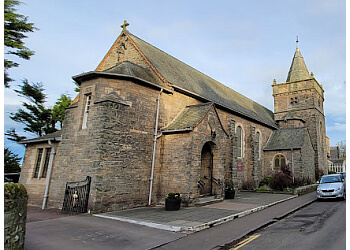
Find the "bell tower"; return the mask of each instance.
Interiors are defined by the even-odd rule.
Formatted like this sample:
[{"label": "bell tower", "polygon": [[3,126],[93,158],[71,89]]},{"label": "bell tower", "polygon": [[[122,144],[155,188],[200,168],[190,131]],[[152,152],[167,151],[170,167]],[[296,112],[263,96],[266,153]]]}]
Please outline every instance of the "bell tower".
[{"label": "bell tower", "polygon": [[274,112],[276,121],[286,121],[289,117],[293,116],[295,120],[299,119],[303,121],[299,123],[288,123],[293,127],[303,126],[308,128],[313,148],[315,152],[315,161],[316,177],[320,174],[318,170],[322,170],[324,174],[328,174],[327,161],[326,138],[324,108],[323,109],[324,97],[324,91],[322,87],[315,78],[313,73],[309,74],[309,72],[299,48],[299,42],[297,38],[297,44],[296,49],[289,72],[285,83],[277,83],[275,79],[272,85],[274,101]]}]

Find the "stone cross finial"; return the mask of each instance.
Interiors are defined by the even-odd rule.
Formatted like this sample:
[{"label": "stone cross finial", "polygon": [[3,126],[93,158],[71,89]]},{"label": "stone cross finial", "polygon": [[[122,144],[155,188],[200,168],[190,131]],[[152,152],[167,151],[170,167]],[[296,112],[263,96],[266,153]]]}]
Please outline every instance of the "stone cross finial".
[{"label": "stone cross finial", "polygon": [[125,19],[123,25],[119,26],[123,28],[123,29],[122,33],[126,33],[126,26],[127,26],[130,24],[128,23],[127,22]]},{"label": "stone cross finial", "polygon": [[297,37],[297,41],[296,39],[297,47],[298,48],[299,48],[299,44],[298,35]]}]

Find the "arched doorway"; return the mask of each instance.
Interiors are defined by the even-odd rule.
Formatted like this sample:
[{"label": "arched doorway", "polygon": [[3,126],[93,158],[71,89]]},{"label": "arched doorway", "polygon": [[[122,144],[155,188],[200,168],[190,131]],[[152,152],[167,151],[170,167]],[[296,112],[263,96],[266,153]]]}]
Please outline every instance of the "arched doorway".
[{"label": "arched doorway", "polygon": [[206,142],[203,147],[202,149],[201,156],[201,166],[200,179],[203,184],[200,190],[200,195],[205,196],[212,195],[213,193],[213,161],[213,153],[212,148],[209,142]]}]

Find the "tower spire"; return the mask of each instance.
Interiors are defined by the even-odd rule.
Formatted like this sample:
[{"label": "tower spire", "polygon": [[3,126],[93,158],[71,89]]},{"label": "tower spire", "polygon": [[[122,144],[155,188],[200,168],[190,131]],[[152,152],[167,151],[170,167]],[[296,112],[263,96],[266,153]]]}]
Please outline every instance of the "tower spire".
[{"label": "tower spire", "polygon": [[303,57],[300,51],[299,46],[299,40],[297,35],[296,46],[297,44],[296,49],[292,62],[287,78],[286,82],[291,82],[309,79],[311,78],[307,68]]}]

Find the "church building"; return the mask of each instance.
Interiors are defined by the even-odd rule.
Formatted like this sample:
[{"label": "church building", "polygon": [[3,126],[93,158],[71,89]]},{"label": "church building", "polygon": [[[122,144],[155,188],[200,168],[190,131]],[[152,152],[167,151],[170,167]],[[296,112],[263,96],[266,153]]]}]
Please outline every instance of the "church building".
[{"label": "church building", "polygon": [[[327,161],[324,107],[324,90],[313,75],[309,73],[299,49],[298,43],[286,81],[282,83],[273,82],[274,112],[242,95],[130,33],[126,28],[128,24],[125,20],[121,33],[95,70],[77,75],[72,78],[80,85],[80,93],[67,109],[62,130],[40,137],[22,141],[27,146],[19,183],[25,184],[29,195],[29,204],[45,207],[63,208],[68,186],[90,177],[87,208],[92,212],[110,211],[148,205],[162,204],[168,193],[180,193],[183,205],[195,205],[203,197],[210,196],[216,199],[223,199],[225,187],[232,184],[237,191],[246,186],[257,186],[264,177],[271,176],[283,165],[288,165],[296,179],[309,178],[313,181],[320,172],[327,173]],[[80,191],[75,191],[71,199],[72,204],[82,198]]]}]

